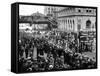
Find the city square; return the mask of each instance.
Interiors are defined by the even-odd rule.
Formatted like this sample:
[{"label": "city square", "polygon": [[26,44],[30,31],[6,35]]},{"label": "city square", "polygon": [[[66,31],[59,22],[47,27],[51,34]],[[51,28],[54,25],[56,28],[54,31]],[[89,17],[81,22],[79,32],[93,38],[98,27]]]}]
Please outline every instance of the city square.
[{"label": "city square", "polygon": [[51,6],[44,6],[44,13],[42,13],[38,10],[30,15],[20,15],[19,13],[19,45],[18,52],[19,56],[18,63],[19,71],[22,72],[28,72],[43,71],[62,70],[82,69],[84,69],[97,68],[96,53],[96,25],[97,27],[96,20],[96,9],[87,7],[81,8],[83,7],[69,7]]}]

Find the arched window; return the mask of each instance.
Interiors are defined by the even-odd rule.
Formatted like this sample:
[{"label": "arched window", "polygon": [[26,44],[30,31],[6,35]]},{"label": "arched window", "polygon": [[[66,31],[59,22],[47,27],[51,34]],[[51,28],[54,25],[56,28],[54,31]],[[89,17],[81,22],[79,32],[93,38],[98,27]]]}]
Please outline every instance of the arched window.
[{"label": "arched window", "polygon": [[88,20],[86,22],[86,28],[89,28],[87,29],[91,28],[91,22],[92,21]]},{"label": "arched window", "polygon": [[71,30],[72,28],[72,23],[71,25]]},{"label": "arched window", "polygon": [[69,21],[68,19],[68,23],[69,25]]},{"label": "arched window", "polygon": [[74,19],[73,21],[73,26],[74,24]]},{"label": "arched window", "polygon": [[80,8],[78,11],[79,12],[81,12]]},{"label": "arched window", "polygon": [[50,8],[47,9],[50,10]]},{"label": "arched window", "polygon": [[72,30],[72,21],[70,19],[70,27]]}]

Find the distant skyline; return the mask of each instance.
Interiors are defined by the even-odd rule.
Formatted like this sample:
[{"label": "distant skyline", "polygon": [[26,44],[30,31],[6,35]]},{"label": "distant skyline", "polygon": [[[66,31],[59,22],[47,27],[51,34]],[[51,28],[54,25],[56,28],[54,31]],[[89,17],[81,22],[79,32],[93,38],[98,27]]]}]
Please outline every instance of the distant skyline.
[{"label": "distant skyline", "polygon": [[44,14],[44,6],[34,5],[19,5],[19,15],[30,15],[37,12]]}]

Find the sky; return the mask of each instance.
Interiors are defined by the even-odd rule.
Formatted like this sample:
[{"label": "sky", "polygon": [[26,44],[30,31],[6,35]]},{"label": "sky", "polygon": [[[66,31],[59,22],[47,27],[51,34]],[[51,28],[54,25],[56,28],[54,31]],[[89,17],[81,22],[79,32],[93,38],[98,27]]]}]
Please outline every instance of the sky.
[{"label": "sky", "polygon": [[30,15],[37,12],[44,14],[44,6],[31,5],[19,5],[19,15]]}]

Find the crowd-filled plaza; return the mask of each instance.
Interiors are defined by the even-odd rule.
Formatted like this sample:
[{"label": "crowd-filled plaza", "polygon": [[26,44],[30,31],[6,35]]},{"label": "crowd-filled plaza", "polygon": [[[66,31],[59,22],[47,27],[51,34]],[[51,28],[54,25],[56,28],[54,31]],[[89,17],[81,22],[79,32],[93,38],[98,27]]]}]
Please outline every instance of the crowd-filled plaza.
[{"label": "crowd-filled plaza", "polygon": [[[20,37],[19,44],[19,67],[20,71],[27,71],[25,72],[34,71],[41,71],[52,70],[69,69],[76,69],[91,68],[95,68],[96,66],[96,55],[93,48],[97,48],[96,47],[92,45],[90,46],[84,43],[84,47],[82,49],[83,41],[82,43],[78,41],[80,40],[78,35],[75,33],[71,33],[55,31],[45,31],[45,33],[43,34],[39,33],[35,34],[32,33],[31,35],[28,34],[22,37]],[[92,55],[90,57],[90,54],[94,54]]]},{"label": "crowd-filled plaza", "polygon": [[19,35],[18,54],[18,63],[19,71],[22,72],[30,72],[43,71],[62,70],[82,69],[96,68],[97,67],[96,48],[96,36],[97,38],[96,31],[96,9],[86,8],[67,7],[61,7],[45,6],[44,9],[44,14],[42,14],[38,12],[34,13],[31,15],[19,15]]}]

